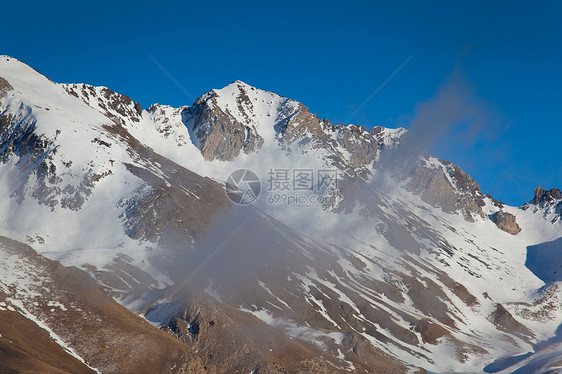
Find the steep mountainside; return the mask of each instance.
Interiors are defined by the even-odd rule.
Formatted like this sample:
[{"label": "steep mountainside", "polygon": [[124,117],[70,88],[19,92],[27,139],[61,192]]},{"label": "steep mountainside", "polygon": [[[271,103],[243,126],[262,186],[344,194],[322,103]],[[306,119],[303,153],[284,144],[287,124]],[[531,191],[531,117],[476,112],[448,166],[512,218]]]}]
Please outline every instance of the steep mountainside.
[{"label": "steep mountainside", "polygon": [[[550,342],[549,353],[558,348],[552,339],[562,319],[558,252],[562,235],[560,190],[535,189],[535,197],[521,208],[508,206],[483,193],[477,183],[457,165],[414,150],[415,136],[404,129],[335,125],[312,114],[303,104],[237,81],[201,96],[192,106],[174,108],[156,103],[144,110],[130,98],[104,87],[55,83],[11,57],[0,57],[0,234],[5,235],[3,265],[16,261],[31,261],[22,280],[39,274],[54,285],[37,295],[5,275],[1,279],[6,314],[30,334],[45,326],[58,337],[52,340],[42,331],[44,351],[25,345],[5,323],[0,333],[16,344],[13,348],[1,339],[9,367],[18,371],[16,357],[25,357],[26,365],[42,365],[46,370],[114,372],[120,364],[137,369],[142,355],[128,361],[121,354],[138,336],[115,343],[81,339],[60,325],[81,326],[88,323],[55,308],[45,310],[40,303],[62,303],[69,312],[94,310],[106,326],[123,325],[120,315],[127,315],[135,326],[170,349],[156,350],[152,357],[159,373],[183,369],[194,372],[413,372],[423,369],[435,372],[476,372],[505,370],[517,360],[497,361],[544,347],[538,342]],[[260,186],[251,205],[238,205],[229,200],[224,187],[228,176],[237,169],[250,169],[259,180],[237,187]],[[87,294],[103,301],[103,306],[59,301],[65,292],[75,292],[57,273],[88,283]],[[115,347],[112,358],[102,359],[92,347]],[[82,271],[53,263],[44,257],[81,268],[96,280],[104,295]],[[149,326],[104,296],[108,295],[153,324]],[[39,254],[14,240],[32,245]]]},{"label": "steep mountainside", "polygon": [[188,348],[168,335],[155,329],[148,323],[115,302],[101,291],[99,285],[84,272],[75,268],[66,268],[35,253],[29,246],[0,236],[0,252],[2,275],[0,282],[0,326],[2,347],[0,365],[1,372],[53,372],[83,373],[104,372],[137,373],[140,369],[156,372],[180,372],[179,368],[191,352]]},{"label": "steep mountainside", "polygon": [[[206,329],[203,323],[210,323],[225,336],[212,335],[204,341],[204,347],[200,348],[188,335],[179,340],[172,334],[161,331],[114,301],[102,291],[101,287],[82,270],[62,266],[39,255],[28,246],[0,236],[0,253],[2,276],[0,283],[0,372],[5,373],[36,372],[47,373],[179,373],[238,372],[249,372],[259,366],[264,373],[276,372],[275,369],[304,370],[311,367],[318,372],[339,372],[331,365],[331,359],[315,346],[303,342],[293,341],[255,318],[229,308],[222,310],[211,301],[204,301],[206,297],[188,298],[191,315],[198,319],[197,335]],[[398,364],[382,357],[377,364],[391,373]],[[254,341],[241,332],[250,327],[256,329]],[[282,347],[281,355],[262,348],[263,344],[273,347]],[[226,338],[233,339],[233,344],[225,351]],[[242,357],[243,362],[233,362],[232,356]],[[203,316],[199,315],[202,309],[208,312]],[[234,344],[243,342],[243,348]]]}]

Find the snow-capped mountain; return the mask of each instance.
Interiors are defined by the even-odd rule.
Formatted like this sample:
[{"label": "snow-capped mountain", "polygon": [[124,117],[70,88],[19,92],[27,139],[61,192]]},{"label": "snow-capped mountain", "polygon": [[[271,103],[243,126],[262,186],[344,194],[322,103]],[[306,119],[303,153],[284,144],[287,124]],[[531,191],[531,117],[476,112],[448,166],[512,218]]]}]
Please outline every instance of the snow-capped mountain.
[{"label": "snow-capped mountain", "polygon": [[[483,193],[477,183],[457,165],[424,153],[411,153],[414,135],[403,129],[335,125],[312,114],[303,104],[237,81],[199,97],[193,105],[176,108],[155,103],[145,110],[128,97],[105,87],[54,83],[19,60],[0,56],[0,211],[0,232],[5,238],[0,294],[4,299],[1,311],[52,334],[53,343],[68,364],[89,371],[112,372],[78,338],[59,326],[64,313],[32,305],[58,302],[65,285],[55,284],[50,292],[40,292],[35,280],[53,276],[45,267],[27,266],[19,278],[5,269],[28,255],[50,265],[52,260],[87,271],[106,294],[152,323],[149,335],[167,340],[181,354],[154,357],[160,372],[388,372],[495,372],[536,367],[546,355],[551,363],[562,354],[554,338],[562,317],[558,252],[562,235],[560,190],[535,190],[535,198],[521,207],[510,207]],[[253,204],[236,205],[227,197],[229,174],[238,169],[252,170],[261,188],[252,195]],[[20,345],[28,358],[51,366],[54,360]],[[535,350],[543,349],[523,360],[505,359]],[[118,343],[112,363],[130,345]],[[14,248],[25,248],[25,256],[12,254]]]}]

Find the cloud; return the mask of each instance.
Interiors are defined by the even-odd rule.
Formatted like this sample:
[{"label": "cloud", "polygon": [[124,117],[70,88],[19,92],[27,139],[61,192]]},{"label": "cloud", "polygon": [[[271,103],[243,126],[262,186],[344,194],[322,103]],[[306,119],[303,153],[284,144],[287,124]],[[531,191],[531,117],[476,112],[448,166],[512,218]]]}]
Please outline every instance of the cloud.
[{"label": "cloud", "polygon": [[494,130],[498,125],[497,117],[490,108],[487,102],[476,95],[476,88],[469,83],[459,62],[451,75],[444,79],[435,96],[419,105],[413,117],[408,126],[408,132],[399,146],[394,150],[382,154],[379,166],[379,170],[393,174],[408,172],[420,156],[426,152],[441,151],[453,146],[457,149],[466,150],[480,135],[492,136]]}]

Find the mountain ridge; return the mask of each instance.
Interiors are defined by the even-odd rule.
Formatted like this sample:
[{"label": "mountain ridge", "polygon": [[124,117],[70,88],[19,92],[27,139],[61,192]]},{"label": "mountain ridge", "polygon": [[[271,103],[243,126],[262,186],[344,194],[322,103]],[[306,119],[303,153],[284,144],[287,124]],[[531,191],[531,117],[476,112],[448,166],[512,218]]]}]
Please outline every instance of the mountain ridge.
[{"label": "mountain ridge", "polygon": [[[558,283],[546,284],[525,267],[527,247],[561,238],[559,190],[535,189],[535,198],[521,207],[510,207],[482,193],[477,183],[457,165],[426,154],[408,154],[408,134],[406,130],[335,125],[309,112],[305,105],[236,81],[221,90],[213,90],[197,99],[194,105],[177,108],[155,104],[144,110],[129,98],[102,87],[54,83],[26,67],[18,72],[17,63],[0,58],[0,121],[2,131],[0,177],[4,217],[0,222],[1,234],[33,245],[40,254],[87,271],[107,294],[188,345],[203,349],[197,357],[202,366],[225,372],[232,370],[267,372],[306,364],[286,361],[282,352],[266,353],[251,335],[238,334],[254,325],[316,353],[320,349],[324,358],[306,369],[366,372],[382,363],[388,370],[477,371],[496,359],[532,349],[533,343],[550,338],[561,322]],[[341,177],[333,188],[320,191],[317,180],[307,197],[338,197],[325,204],[294,206],[269,204],[266,177],[271,169],[333,170]],[[250,207],[238,206],[227,200],[224,182],[229,174],[240,167],[252,170],[262,179],[263,195]],[[221,335],[232,339],[232,362],[221,351]],[[500,230],[512,218],[520,230]],[[189,328],[195,322],[199,327],[198,334]],[[216,334],[219,325],[225,335]]]}]

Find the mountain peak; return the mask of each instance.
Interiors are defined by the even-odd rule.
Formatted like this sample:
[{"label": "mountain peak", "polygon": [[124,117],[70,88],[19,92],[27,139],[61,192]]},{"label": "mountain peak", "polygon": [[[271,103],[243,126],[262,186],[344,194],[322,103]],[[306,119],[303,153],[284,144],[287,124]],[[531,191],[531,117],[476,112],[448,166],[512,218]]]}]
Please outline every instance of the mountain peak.
[{"label": "mountain peak", "polygon": [[51,80],[27,64],[13,57],[5,55],[0,55],[0,61],[1,77],[8,81],[15,88],[19,90],[19,86],[25,86],[49,83],[53,83]]},{"label": "mountain peak", "polygon": [[240,80],[236,80],[234,81],[228,85],[227,86],[235,85],[243,87],[251,87],[256,88]]},{"label": "mountain peak", "polygon": [[237,80],[221,89],[214,89],[198,98],[192,107],[187,108],[183,114],[183,119],[196,145],[200,148],[207,159],[233,160],[241,151],[248,153],[261,147],[264,142],[274,142],[277,135],[276,126],[296,112],[301,105],[297,102],[280,96],[274,93],[256,88],[241,81]]},{"label": "mountain peak", "polygon": [[276,98],[286,99],[279,95],[272,92],[260,89],[256,87],[250,85],[240,80],[236,80],[231,83],[220,89],[214,89],[210,91],[220,97],[229,98],[242,98],[250,96],[259,96],[264,95]]}]

